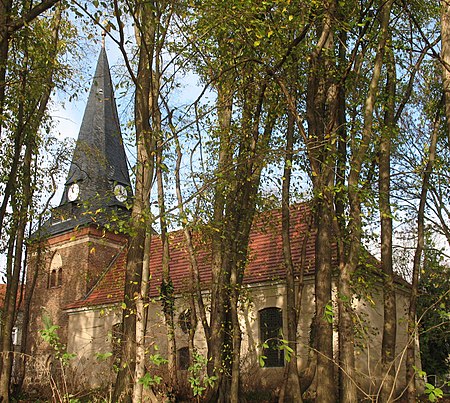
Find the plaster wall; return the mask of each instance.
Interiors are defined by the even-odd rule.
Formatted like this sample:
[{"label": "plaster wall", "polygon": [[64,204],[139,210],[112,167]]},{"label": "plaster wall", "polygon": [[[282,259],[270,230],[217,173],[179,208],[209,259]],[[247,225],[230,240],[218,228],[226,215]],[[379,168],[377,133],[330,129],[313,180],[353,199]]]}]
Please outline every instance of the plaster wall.
[{"label": "plaster wall", "polygon": [[[268,307],[277,307],[283,309],[283,333],[287,335],[287,322],[285,300],[285,288],[283,284],[257,285],[247,287],[241,308],[241,328],[243,332],[243,339],[241,352],[242,380],[244,389],[270,390],[275,391],[280,386],[283,374],[283,368],[260,367],[261,343],[259,332],[258,311]],[[382,377],[380,362],[381,343],[383,319],[382,296],[379,292],[366,299],[357,300],[353,303],[360,322],[355,324],[357,334],[356,365],[358,373],[358,383],[363,391],[369,395],[376,394]],[[120,322],[120,309],[108,310],[108,314],[102,309],[73,312],[69,316],[69,350],[77,353],[80,361],[79,369],[90,374],[98,374],[93,378],[110,379],[101,375],[106,370],[91,358],[98,352],[112,351],[112,347],[110,335],[114,324]],[[311,278],[304,285],[301,309],[301,318],[298,329],[298,364],[301,371],[308,365],[308,349],[311,322],[314,314],[314,285]],[[167,353],[167,344],[164,320],[159,301],[153,301],[149,308],[147,343],[150,355],[158,351],[164,357]],[[404,380],[404,362],[402,354],[406,344],[406,322],[407,294],[399,289],[397,296],[397,313],[398,317],[397,342],[399,377]],[[176,337],[177,349],[188,347],[188,335],[183,332],[179,324],[179,315],[190,307],[186,297],[180,296],[176,302]],[[206,356],[207,352],[205,336],[200,323],[198,323],[194,341],[199,353]],[[187,371],[179,371],[180,379],[186,379]],[[338,336],[335,331],[335,349],[337,352]],[[152,368],[157,372],[163,372],[163,368]],[[209,297],[205,295],[206,302]],[[337,319],[337,307],[335,313]]]}]

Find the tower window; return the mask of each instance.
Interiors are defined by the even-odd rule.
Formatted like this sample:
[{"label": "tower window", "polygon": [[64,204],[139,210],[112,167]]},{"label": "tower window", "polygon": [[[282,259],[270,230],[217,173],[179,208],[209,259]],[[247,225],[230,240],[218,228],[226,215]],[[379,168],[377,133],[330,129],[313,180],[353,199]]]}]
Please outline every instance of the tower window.
[{"label": "tower window", "polygon": [[271,307],[270,308],[266,308],[259,311],[260,337],[260,342],[265,346],[263,349],[263,355],[266,357],[265,362],[266,367],[284,367],[284,351],[280,348],[282,336],[283,322],[281,308]]},{"label": "tower window", "polygon": [[50,288],[56,287],[57,283],[56,269],[52,269],[50,273]]},{"label": "tower window", "polygon": [[53,288],[58,287],[62,285],[63,277],[62,259],[60,254],[57,251],[53,257],[50,266],[48,285],[49,288]]}]

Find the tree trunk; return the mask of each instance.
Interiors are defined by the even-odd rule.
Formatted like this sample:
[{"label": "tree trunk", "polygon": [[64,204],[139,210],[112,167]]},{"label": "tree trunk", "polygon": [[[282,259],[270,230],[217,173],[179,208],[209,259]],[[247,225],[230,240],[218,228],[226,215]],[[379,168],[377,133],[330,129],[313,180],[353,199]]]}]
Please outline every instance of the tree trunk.
[{"label": "tree trunk", "polygon": [[396,309],[396,299],[394,281],[394,275],[392,257],[392,215],[390,203],[390,183],[391,138],[392,134],[395,130],[395,107],[396,81],[395,62],[392,50],[388,50],[388,59],[387,68],[388,72],[387,79],[386,92],[388,97],[383,130],[381,134],[380,144],[379,177],[379,205],[381,221],[381,262],[382,270],[384,275],[383,280],[384,316],[381,357],[382,361],[382,374],[381,397],[383,402],[389,402],[394,394],[395,390],[395,368],[397,320]]},{"label": "tree trunk", "polygon": [[[210,392],[207,399],[218,401],[238,401],[240,374],[239,365],[241,336],[237,314],[239,294],[246,262],[250,230],[255,212],[256,200],[262,168],[264,164],[264,154],[274,126],[276,117],[270,112],[266,118],[263,134],[259,133],[261,123],[263,102],[266,88],[264,84],[251,96],[247,96],[242,108],[240,137],[238,143],[237,156],[233,159],[222,160],[223,168],[228,167],[228,172],[220,172],[220,182],[216,187],[220,194],[216,193],[214,222],[220,229],[213,237],[213,282],[211,300],[211,335],[208,354],[211,359],[210,371],[218,376],[218,382]],[[228,141],[229,130],[224,130],[224,135],[220,138],[222,155],[232,155],[228,144],[221,143]],[[250,78],[247,84],[253,91],[254,79]],[[219,212],[216,207],[224,209]]]},{"label": "tree trunk", "polygon": [[406,356],[407,385],[407,402],[412,403],[416,401],[416,386],[415,377],[416,351],[416,343],[418,335],[417,330],[416,314],[417,310],[417,301],[420,269],[425,235],[425,210],[430,177],[432,173],[434,162],[436,158],[436,150],[439,127],[440,110],[437,110],[430,141],[430,145],[427,164],[423,173],[422,186],[419,203],[417,219],[417,243],[414,258],[410,302],[408,312],[408,340]]},{"label": "tree trunk", "polygon": [[335,239],[332,234],[334,211],[332,190],[334,186],[334,168],[336,149],[335,139],[336,135],[337,112],[336,103],[338,99],[335,84],[332,77],[324,77],[323,71],[334,70],[334,60],[329,58],[334,53],[333,33],[336,3],[331,0],[324,5],[324,15],[318,30],[319,34],[316,46],[311,55],[308,80],[307,98],[306,102],[308,127],[307,147],[315,198],[315,222],[317,230],[316,238],[315,313],[314,319],[317,355],[316,383],[317,401],[328,403],[336,401],[337,392],[334,366],[332,317],[325,312],[331,308],[332,298],[331,290],[332,286],[332,255],[331,246]]},{"label": "tree trunk", "polygon": [[[226,222],[226,218],[224,214],[226,194],[228,187],[227,183],[229,174],[227,170],[228,165],[232,159],[231,138],[231,132],[232,90],[224,85],[219,85],[217,88],[218,119],[220,140],[219,158],[216,172],[215,174],[217,179],[214,191],[214,201],[211,242],[212,244],[212,273],[211,306],[208,346],[208,375],[212,377],[222,366],[222,349],[224,341],[224,337],[222,325],[225,326],[226,293],[229,288],[229,275],[222,270],[222,263],[224,251],[222,239],[223,229]],[[217,384],[208,393],[209,398],[216,395],[221,379],[219,378]]]},{"label": "tree trunk", "polygon": [[336,401],[337,392],[334,373],[333,342],[332,318],[326,315],[326,308],[331,302],[331,283],[332,279],[331,252],[332,237],[331,230],[331,217],[330,200],[317,200],[315,208],[316,225],[317,229],[315,255],[316,253],[315,298],[315,310],[316,331],[315,333],[317,345],[317,368],[316,372],[317,386],[317,402],[332,403]]},{"label": "tree trunk", "polygon": [[[125,280],[124,301],[126,307],[123,311],[122,320],[122,342],[120,366],[118,371],[113,394],[113,402],[128,402],[132,401],[133,376],[135,372],[136,356],[136,303],[135,296],[140,293],[144,258],[144,249],[147,231],[150,226],[150,204],[149,200],[154,166],[152,152],[155,148],[155,140],[150,125],[151,97],[151,56],[146,45],[151,42],[142,38],[147,35],[152,38],[153,27],[147,22],[147,24],[141,24],[141,31],[136,34],[139,47],[139,60],[136,84],[135,105],[135,118],[137,153],[137,162],[135,196],[131,214],[130,229],[131,238],[127,256],[127,263]],[[143,15],[142,10],[137,10],[137,19]]]},{"label": "tree trunk", "polygon": [[[145,237],[142,268],[142,278],[140,292],[136,298],[136,361],[134,379],[138,381],[145,376],[145,359],[147,347],[146,340],[146,334],[149,302],[150,270],[150,258],[151,236],[152,238],[151,228],[148,228]],[[133,387],[133,392],[132,401],[138,403],[142,402],[143,396],[143,384],[139,382],[134,382]],[[158,400],[150,389],[150,401],[156,403]]]},{"label": "tree trunk", "polygon": [[294,118],[292,113],[288,113],[288,125],[286,133],[286,142],[285,161],[282,186],[282,229],[283,251],[283,258],[286,271],[286,307],[288,322],[288,331],[287,335],[288,345],[292,350],[292,355],[286,365],[284,377],[278,401],[281,403],[285,401],[302,402],[302,395],[298,370],[297,353],[297,328],[298,324],[297,317],[297,309],[300,309],[300,302],[296,305],[295,281],[294,269],[291,250],[290,227],[290,191],[291,173],[293,162],[294,124]]},{"label": "tree trunk", "polygon": [[176,353],[176,347],[174,317],[175,299],[173,286],[170,274],[170,263],[169,240],[167,233],[167,227],[164,196],[162,164],[163,160],[162,155],[163,139],[161,139],[156,153],[156,172],[158,188],[158,199],[160,219],[161,239],[163,252],[162,261],[162,277],[161,292],[162,304],[166,326],[168,357],[169,388],[171,393],[175,392],[177,388]]},{"label": "tree trunk", "polygon": [[[5,104],[6,87],[7,85],[6,81],[9,46],[10,34],[9,29],[11,17],[12,5],[13,4],[12,0],[5,0],[0,2],[0,138],[1,138],[3,126],[4,126],[3,119]],[[0,217],[0,237],[2,233],[3,221],[3,213]]]},{"label": "tree trunk", "polygon": [[375,58],[372,76],[364,108],[364,116],[362,136],[360,143],[355,140],[352,145],[353,149],[348,182],[349,211],[348,240],[348,253],[345,265],[341,269],[339,281],[339,303],[340,307],[339,326],[340,348],[340,363],[342,370],[342,392],[341,401],[351,403],[357,401],[357,393],[355,373],[354,338],[354,331],[352,305],[353,292],[351,288],[351,279],[360,261],[359,257],[362,249],[361,241],[362,237],[361,201],[360,177],[363,164],[369,145],[372,140],[372,131],[373,113],[382,67],[388,33],[388,27],[390,19],[390,13],[393,1],[389,0],[383,5],[380,24],[380,37]]},{"label": "tree trunk", "polygon": [[34,149],[34,141],[30,139],[26,149],[23,164],[23,201],[17,206],[13,207],[13,214],[18,216],[17,225],[15,229],[15,236],[11,235],[11,239],[15,240],[13,271],[7,281],[7,288],[5,297],[4,310],[2,317],[2,361],[0,377],[0,401],[9,402],[9,392],[13,361],[13,349],[11,337],[12,331],[16,317],[16,310],[17,298],[19,287],[20,274],[22,268],[23,250],[26,226],[28,221],[28,215],[32,197],[31,178],[31,170],[32,156]]},{"label": "tree trunk", "polygon": [[450,142],[450,0],[441,0],[441,58],[443,73],[443,87],[445,99],[445,113],[447,125],[447,135]]}]

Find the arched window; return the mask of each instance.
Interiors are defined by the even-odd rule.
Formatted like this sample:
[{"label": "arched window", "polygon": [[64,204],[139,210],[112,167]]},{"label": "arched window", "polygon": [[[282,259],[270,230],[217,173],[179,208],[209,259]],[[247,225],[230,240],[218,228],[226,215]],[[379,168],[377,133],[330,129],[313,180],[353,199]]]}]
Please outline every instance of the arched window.
[{"label": "arched window", "polygon": [[51,288],[58,287],[62,285],[63,274],[62,261],[61,255],[57,252],[56,252],[53,257],[50,266],[49,278],[48,283],[49,288]]},{"label": "arched window", "polygon": [[284,367],[284,351],[280,348],[282,336],[283,324],[282,312],[281,308],[271,307],[270,308],[266,308],[259,311],[260,343],[265,346],[263,349],[263,354],[265,357],[265,367]]}]

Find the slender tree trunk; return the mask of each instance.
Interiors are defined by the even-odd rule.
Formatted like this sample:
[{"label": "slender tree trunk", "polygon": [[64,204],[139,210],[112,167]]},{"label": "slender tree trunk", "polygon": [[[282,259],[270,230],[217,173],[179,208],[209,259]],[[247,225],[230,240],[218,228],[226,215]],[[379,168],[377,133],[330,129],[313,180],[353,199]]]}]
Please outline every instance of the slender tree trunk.
[{"label": "slender tree trunk", "polygon": [[434,162],[436,158],[436,148],[439,129],[439,119],[441,111],[437,110],[430,141],[430,145],[427,163],[423,173],[421,194],[420,195],[419,206],[417,218],[417,243],[414,257],[410,301],[408,312],[408,340],[406,356],[407,385],[407,402],[412,403],[416,401],[416,384],[415,380],[416,348],[416,342],[418,337],[416,320],[418,288],[419,284],[419,276],[424,245],[425,231],[425,210],[430,177],[432,173]]},{"label": "slender tree trunk", "polygon": [[176,192],[180,217],[183,229],[184,237],[190,264],[190,288],[191,294],[189,299],[191,312],[189,335],[189,341],[190,363],[192,364],[195,351],[194,339],[197,323],[197,312],[195,300],[197,301],[200,318],[205,334],[207,341],[210,337],[210,330],[205,305],[203,299],[201,285],[201,280],[193,241],[191,232],[188,226],[187,216],[184,207],[184,203],[181,190],[180,170],[182,159],[182,152],[177,132],[173,124],[170,121],[170,126],[174,128],[172,132],[176,146],[177,157],[175,171]]},{"label": "slender tree trunk", "polygon": [[0,377],[0,401],[9,402],[9,392],[13,360],[13,348],[11,336],[16,316],[16,307],[20,276],[23,260],[23,250],[26,226],[28,221],[28,213],[32,198],[31,177],[31,170],[32,156],[34,149],[34,141],[30,139],[25,152],[23,170],[23,198],[21,202],[13,208],[13,213],[18,216],[16,231],[15,235],[14,262],[12,275],[7,280],[7,290],[6,290],[4,314],[2,326],[2,361]]},{"label": "slender tree trunk", "polygon": [[[208,343],[208,375],[210,376],[219,371],[222,365],[222,349],[224,341],[224,327],[225,323],[226,295],[229,285],[229,275],[222,270],[222,263],[224,251],[222,238],[223,228],[227,219],[224,214],[226,194],[228,190],[229,163],[232,161],[231,134],[232,90],[220,84],[217,88],[218,121],[220,133],[219,158],[216,173],[217,180],[214,192],[214,200],[212,229],[212,277],[211,300],[210,327]],[[208,392],[210,399],[216,392],[216,386],[212,390]]]},{"label": "slender tree trunk", "polygon": [[[3,116],[5,104],[6,86],[7,63],[8,59],[10,34],[9,30],[13,0],[4,0],[0,2],[0,116],[1,118]],[[0,135],[1,137],[3,126],[3,120],[0,118]],[[3,215],[0,218],[0,237],[2,232],[1,230],[3,223]]]},{"label": "slender tree trunk", "polygon": [[340,272],[339,285],[340,312],[339,325],[341,367],[343,372],[342,381],[342,401],[351,403],[357,401],[357,392],[355,375],[354,336],[354,327],[353,323],[351,278],[358,265],[362,246],[361,242],[362,232],[360,181],[361,171],[365,156],[372,138],[372,131],[373,113],[381,72],[387,39],[391,8],[393,1],[389,0],[383,6],[380,25],[380,36],[371,80],[364,108],[364,117],[362,139],[357,147],[355,140],[352,145],[353,151],[350,165],[351,167],[348,182],[349,212],[349,238],[348,242],[349,248],[346,263]]},{"label": "slender tree trunk", "polygon": [[240,354],[242,338],[242,332],[240,328],[239,317],[239,306],[240,284],[241,282],[239,278],[242,268],[236,267],[236,270],[232,271],[230,282],[231,288],[231,310],[232,332],[232,371],[230,401],[232,403],[237,403],[240,401],[239,397],[240,375]]},{"label": "slender tree trunk", "polygon": [[[296,312],[296,318],[297,326],[300,321],[301,313],[304,284],[304,275],[306,258],[307,246],[309,240],[311,236],[311,229],[314,219],[309,208],[305,211],[307,222],[307,230],[303,235],[301,255],[301,261],[300,272],[298,276],[298,280]],[[316,346],[316,326],[315,322],[311,322],[310,329],[310,335],[308,357],[306,367],[299,375],[301,386],[301,392],[304,393],[309,388],[313,381],[316,373],[317,361]]]},{"label": "slender tree trunk", "polygon": [[166,327],[168,354],[168,365],[169,381],[171,392],[175,392],[177,388],[176,355],[176,347],[174,319],[175,299],[172,280],[170,274],[170,262],[169,241],[167,227],[164,197],[162,163],[162,151],[163,143],[161,138],[158,147],[156,161],[156,172],[158,188],[158,199],[160,219],[161,239],[163,252],[162,261],[162,274],[161,295]]},{"label": "slender tree trunk", "polygon": [[286,401],[302,402],[302,395],[298,370],[297,353],[297,310],[300,306],[296,302],[294,266],[293,265],[291,249],[290,228],[290,190],[291,174],[293,163],[294,125],[294,118],[292,113],[288,113],[288,125],[286,133],[286,141],[285,162],[283,174],[282,191],[282,229],[283,251],[283,258],[286,269],[286,307],[288,322],[288,329],[287,338],[289,347],[292,349],[293,353],[286,365],[283,382],[278,401],[280,403]]},{"label": "slender tree trunk", "polygon": [[[122,321],[122,335],[121,360],[112,397],[114,402],[128,402],[132,401],[133,377],[136,366],[136,303],[135,296],[140,294],[144,259],[144,249],[150,218],[150,192],[153,175],[154,163],[152,152],[155,148],[155,140],[150,125],[151,97],[151,82],[152,78],[151,59],[148,46],[152,43],[152,39],[154,35],[154,26],[147,20],[140,26],[141,31],[136,33],[139,49],[139,62],[136,83],[135,106],[135,118],[137,153],[137,162],[135,194],[130,223],[130,243],[127,256],[127,264],[125,280],[124,301],[127,307],[123,310]],[[138,21],[144,14],[143,10],[136,10],[136,17]]]},{"label": "slender tree trunk", "polygon": [[447,135],[450,142],[450,0],[441,0],[441,57],[443,72],[443,82],[445,101],[445,113],[447,125]]},{"label": "slender tree trunk", "polygon": [[[132,402],[141,403],[143,399],[143,384],[138,381],[145,376],[145,359],[147,347],[146,340],[146,334],[149,302],[150,272],[150,252],[152,232],[151,226],[147,230],[145,238],[144,247],[142,269],[142,278],[139,295],[136,298],[136,363],[135,367]],[[149,389],[147,399],[151,402],[157,403],[158,401],[152,390]]]},{"label": "slender tree trunk", "polygon": [[395,351],[397,327],[396,302],[392,256],[392,215],[390,203],[390,182],[391,139],[392,135],[395,130],[395,109],[396,81],[395,62],[392,50],[388,50],[388,59],[387,68],[388,72],[386,90],[388,98],[386,111],[384,121],[384,129],[381,134],[380,145],[379,178],[379,203],[381,222],[381,264],[384,275],[383,280],[384,316],[382,346],[381,354],[382,362],[383,377],[381,398],[384,403],[390,401],[395,391],[395,361],[396,351]]},{"label": "slender tree trunk", "polygon": [[317,368],[316,372],[317,386],[317,402],[332,403],[336,401],[337,393],[334,374],[333,343],[333,332],[331,318],[327,317],[325,313],[326,308],[331,302],[331,275],[332,271],[331,260],[331,246],[332,242],[331,225],[331,214],[329,200],[320,200],[316,202],[315,212],[317,232],[316,239],[316,247],[315,251],[316,257],[315,296],[315,318],[316,330],[315,335],[317,343]]}]

